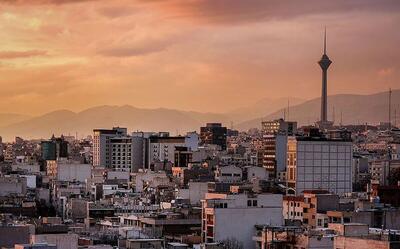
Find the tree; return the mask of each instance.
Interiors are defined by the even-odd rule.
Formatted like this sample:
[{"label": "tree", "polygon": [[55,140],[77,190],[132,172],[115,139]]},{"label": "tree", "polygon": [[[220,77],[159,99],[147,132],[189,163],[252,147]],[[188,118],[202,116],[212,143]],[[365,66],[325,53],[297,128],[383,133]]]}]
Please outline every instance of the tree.
[{"label": "tree", "polygon": [[391,170],[390,171],[390,175],[389,173],[388,179],[389,185],[397,185],[400,180],[400,168],[395,168]]}]

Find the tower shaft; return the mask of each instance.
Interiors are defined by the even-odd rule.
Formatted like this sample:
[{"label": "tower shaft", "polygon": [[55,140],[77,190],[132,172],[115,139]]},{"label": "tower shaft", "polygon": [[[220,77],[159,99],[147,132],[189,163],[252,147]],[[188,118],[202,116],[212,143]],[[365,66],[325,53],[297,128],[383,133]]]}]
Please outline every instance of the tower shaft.
[{"label": "tower shaft", "polygon": [[324,123],[328,121],[327,117],[328,113],[327,100],[327,69],[323,69],[322,72],[322,85],[321,104],[321,122],[325,122]]},{"label": "tower shaft", "polygon": [[322,70],[322,83],[321,104],[321,111],[320,124],[323,126],[328,124],[329,123],[328,118],[327,88],[328,69],[332,62],[329,58],[327,54],[326,39],[326,31],[325,29],[324,38],[324,46],[323,53],[322,57],[318,63],[320,66]]}]

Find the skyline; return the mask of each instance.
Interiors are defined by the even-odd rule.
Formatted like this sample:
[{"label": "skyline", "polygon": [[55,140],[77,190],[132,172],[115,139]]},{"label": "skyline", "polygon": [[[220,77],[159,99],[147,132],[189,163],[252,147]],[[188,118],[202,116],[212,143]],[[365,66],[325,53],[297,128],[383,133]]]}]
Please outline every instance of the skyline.
[{"label": "skyline", "polygon": [[9,1],[1,3],[0,27],[3,44],[0,50],[0,72],[3,76],[0,80],[0,113],[16,113],[38,115],[60,109],[79,111],[98,105],[130,105],[141,108],[162,108],[207,112],[225,112],[251,104],[263,98],[285,98],[292,97],[311,99],[320,96],[320,68],[316,64],[322,51],[323,27],[327,25],[329,54],[335,62],[330,69],[328,94],[367,94],[400,88],[400,82],[396,81],[399,75],[400,54],[396,46],[400,41],[396,26],[400,20],[396,14],[400,7],[397,1],[380,1],[380,5],[372,1],[309,1],[300,8],[292,8],[291,4],[256,0],[243,2],[211,1],[136,1],[130,4],[123,0],[115,1],[111,4],[104,1],[57,1],[43,0],[26,3],[19,1]]}]

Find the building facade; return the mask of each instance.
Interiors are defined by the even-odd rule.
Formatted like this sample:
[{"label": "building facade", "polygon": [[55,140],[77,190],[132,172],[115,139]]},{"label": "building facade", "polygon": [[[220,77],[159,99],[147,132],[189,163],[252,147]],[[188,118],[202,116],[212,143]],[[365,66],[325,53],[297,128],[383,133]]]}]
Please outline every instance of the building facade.
[{"label": "building facade", "polygon": [[326,190],[333,193],[342,194],[352,191],[352,161],[353,157],[351,140],[343,139],[332,139],[321,137],[300,136],[296,137],[291,137],[288,142],[287,163],[287,177],[288,187],[294,190],[297,195],[301,194],[305,190]]}]

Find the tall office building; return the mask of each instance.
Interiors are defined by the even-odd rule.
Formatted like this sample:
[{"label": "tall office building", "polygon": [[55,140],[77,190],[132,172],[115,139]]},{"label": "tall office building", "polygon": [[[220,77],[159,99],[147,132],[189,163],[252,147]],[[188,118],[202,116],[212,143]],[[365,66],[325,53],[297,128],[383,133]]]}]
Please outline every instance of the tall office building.
[{"label": "tall office building", "polygon": [[53,141],[49,140],[47,141],[42,141],[41,143],[41,147],[42,159],[45,160],[56,160],[56,145]]},{"label": "tall office building", "polygon": [[122,137],[127,136],[127,128],[114,127],[113,129],[94,129],[93,140],[93,166],[104,167],[111,168],[112,158],[112,150],[111,139],[117,137]]},{"label": "tall office building", "polygon": [[67,158],[68,156],[68,143],[64,138],[63,136],[57,138],[53,135],[51,139],[50,140],[42,141],[41,144],[42,159],[45,160],[55,160],[58,158]]},{"label": "tall office building", "polygon": [[111,153],[111,159],[110,168],[114,170],[119,171],[131,172],[132,168],[132,138],[128,136],[117,136],[115,137],[111,137],[109,141],[110,141]]},{"label": "tall office building", "polygon": [[305,135],[299,136],[293,136],[288,139],[287,164],[287,175],[286,173],[288,188],[293,189],[298,196],[305,190],[326,190],[333,193],[340,194],[346,193],[352,191],[352,143],[350,133],[346,131],[332,133],[326,136],[321,133],[315,128],[310,128]]},{"label": "tall office building", "polygon": [[207,123],[205,127],[201,127],[200,130],[200,140],[202,145],[209,144],[217,145],[221,147],[222,150],[226,150],[227,146],[227,128],[223,127],[221,123]]},{"label": "tall office building", "polygon": [[327,47],[326,46],[326,31],[325,29],[324,40],[324,48],[322,57],[318,63],[320,66],[322,70],[322,84],[321,105],[321,114],[320,121],[317,122],[318,126],[323,129],[331,127],[334,123],[330,121],[328,121],[328,117],[327,90],[327,77],[328,69],[332,62],[328,56],[326,52]]},{"label": "tall office building", "polygon": [[266,121],[262,122],[262,149],[258,153],[258,164],[263,167],[267,169],[271,177],[278,177],[278,174],[286,171],[286,165],[287,137],[294,135],[297,131],[297,122],[284,121],[283,119],[276,119],[278,120]]}]

